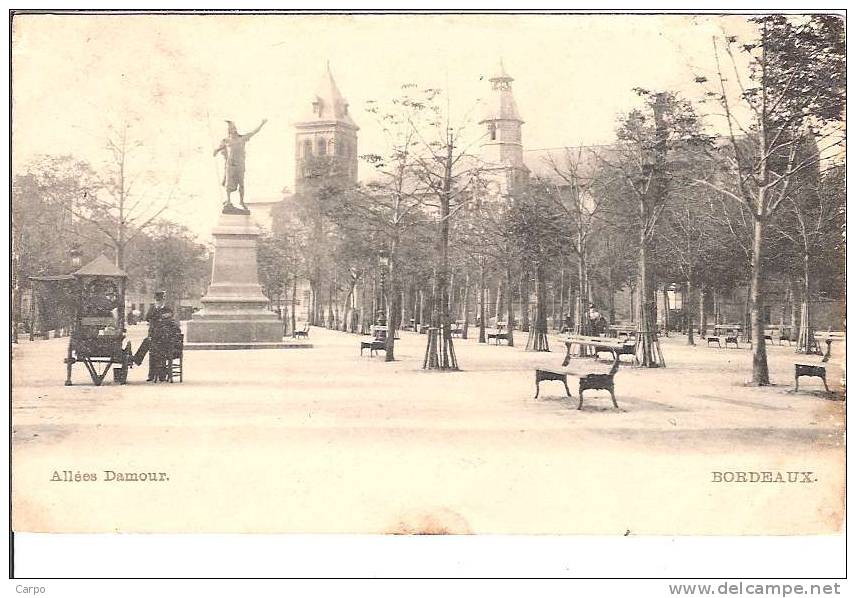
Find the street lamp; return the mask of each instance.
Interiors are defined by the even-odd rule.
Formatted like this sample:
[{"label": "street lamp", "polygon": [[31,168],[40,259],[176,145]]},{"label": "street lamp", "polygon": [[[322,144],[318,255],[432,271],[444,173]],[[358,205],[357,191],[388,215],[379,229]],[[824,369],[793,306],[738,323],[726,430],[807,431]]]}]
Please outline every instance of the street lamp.
[{"label": "street lamp", "polygon": [[79,245],[75,243],[69,251],[69,255],[71,259],[72,266],[75,270],[79,269],[81,265],[81,261],[82,253],[79,248]]},{"label": "street lamp", "polygon": [[377,324],[381,326],[386,325],[386,307],[385,284],[386,269],[389,267],[389,254],[384,248],[378,252],[378,257],[380,269],[380,277],[381,295],[377,320]]}]

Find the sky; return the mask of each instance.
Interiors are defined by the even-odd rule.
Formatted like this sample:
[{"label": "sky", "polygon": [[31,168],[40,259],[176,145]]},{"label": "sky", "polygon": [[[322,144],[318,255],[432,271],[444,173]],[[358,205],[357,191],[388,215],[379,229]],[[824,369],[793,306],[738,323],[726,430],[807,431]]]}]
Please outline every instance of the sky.
[{"label": "sky", "polygon": [[[607,143],[613,140],[616,118],[639,104],[634,87],[675,90],[692,99],[704,92],[693,80],[696,75],[714,74],[713,35],[751,36],[752,29],[743,16],[597,15],[100,15],[17,15],[13,24],[13,171],[38,154],[69,154],[101,167],[106,159],[105,142],[110,130],[128,123],[130,136],[137,142],[128,168],[151,173],[143,190],[154,206],[171,195],[167,217],[185,224],[206,241],[225,197],[220,184],[223,158],[211,156],[225,132],[225,118],[235,121],[241,133],[253,129],[265,117],[269,124],[247,145],[247,201],[272,200],[286,187],[294,189],[294,124],[306,114],[327,61],[359,127],[359,153],[383,153],[383,136],[364,108],[367,101],[389,102],[406,82],[445,89],[453,115],[469,113],[489,91],[488,77],[497,70],[500,57],[512,78],[516,101],[523,119],[523,144],[528,149]],[[369,170],[361,164],[361,178]]]}]

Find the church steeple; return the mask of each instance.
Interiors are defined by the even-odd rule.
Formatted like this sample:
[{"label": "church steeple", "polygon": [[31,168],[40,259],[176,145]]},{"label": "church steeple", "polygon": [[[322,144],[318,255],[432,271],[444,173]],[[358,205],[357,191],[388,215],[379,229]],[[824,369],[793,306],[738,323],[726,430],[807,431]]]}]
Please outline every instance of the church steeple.
[{"label": "church steeple", "polygon": [[312,95],[303,119],[295,124],[296,132],[296,160],[295,187],[297,191],[301,191],[310,177],[317,176],[322,168],[328,172],[333,172],[347,184],[355,184],[357,180],[357,132],[359,128],[350,115],[348,102],[340,91],[333,77],[329,61],[327,61],[326,68]]},{"label": "church steeple", "polygon": [[508,193],[517,185],[525,181],[529,172],[523,161],[522,126],[524,122],[520,116],[512,91],[513,78],[507,73],[502,59],[500,59],[498,71],[488,79],[492,87],[486,101],[483,116],[480,122],[485,128],[481,151],[481,155],[488,169],[496,172],[500,179],[500,185],[504,193]]}]

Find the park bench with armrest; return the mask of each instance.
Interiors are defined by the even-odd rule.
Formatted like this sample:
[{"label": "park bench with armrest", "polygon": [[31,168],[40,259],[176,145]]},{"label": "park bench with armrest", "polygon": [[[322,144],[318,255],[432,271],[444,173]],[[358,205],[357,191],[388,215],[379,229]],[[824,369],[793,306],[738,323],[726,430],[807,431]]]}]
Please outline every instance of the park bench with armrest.
[{"label": "park bench with armrest", "polygon": [[[381,350],[386,351],[386,342],[388,331],[388,327],[386,326],[376,325],[371,327],[371,331],[373,338],[370,340],[361,341],[360,348],[360,355],[362,356],[365,349],[370,349],[370,356]],[[395,340],[399,340],[397,336]]]},{"label": "park bench with armrest", "polygon": [[294,331],[294,337],[297,338],[301,337],[306,338],[308,338],[309,332],[309,322],[305,323],[303,329]]},{"label": "park bench with armrest", "polygon": [[[563,382],[568,396],[571,396],[567,383],[567,375],[573,375],[579,377],[579,399],[578,410],[582,408],[584,391],[597,389],[609,391],[614,407],[618,408],[614,387],[614,377],[618,370],[620,362],[618,350],[626,344],[615,340],[598,337],[587,337],[578,335],[569,337],[565,342],[567,349],[567,353],[561,368],[538,367],[535,372],[536,382],[536,400],[540,394],[540,381],[554,380]],[[583,372],[573,371],[566,368],[570,360],[571,346],[576,345],[588,346],[613,353],[613,364],[607,373],[587,371]]]},{"label": "park bench with armrest", "polygon": [[782,345],[784,341],[787,341],[790,347],[791,341],[791,326],[778,326],[776,327],[771,327],[765,328],[764,335],[765,342],[770,340],[771,344],[774,340],[778,340],[778,344]]},{"label": "park bench with armrest", "polygon": [[507,332],[502,332],[498,331],[492,333],[488,331],[487,335],[488,344],[491,339],[495,339],[495,344],[499,345],[499,340],[504,340],[508,343],[509,336]]},{"label": "park bench with armrest", "polygon": [[713,335],[708,335],[706,338],[708,347],[715,342],[719,348],[722,348],[721,340],[724,336],[725,348],[727,348],[729,344],[734,344],[738,349],[739,347],[737,334],[740,332],[741,328],[740,324],[724,324],[720,325],[715,325]]},{"label": "park bench with armrest", "polygon": [[381,350],[385,351],[385,341],[373,339],[374,340],[361,341],[360,352],[361,357],[365,349],[370,349],[370,356],[373,356],[377,351]]},{"label": "park bench with armrest", "polygon": [[505,340],[507,343],[509,339],[509,333],[507,327],[507,323],[502,321],[496,322],[496,327],[495,332],[487,332],[487,338],[488,344],[492,338],[495,340],[495,344],[499,345],[499,340]]},{"label": "park bench with armrest", "polygon": [[[799,378],[803,376],[808,377],[820,377],[827,392],[829,392],[829,389],[826,378],[826,366],[813,363],[795,363],[795,392],[799,391]],[[831,357],[831,347],[833,340],[839,340],[828,336],[824,339],[827,346],[826,351],[820,363],[827,363]]]}]

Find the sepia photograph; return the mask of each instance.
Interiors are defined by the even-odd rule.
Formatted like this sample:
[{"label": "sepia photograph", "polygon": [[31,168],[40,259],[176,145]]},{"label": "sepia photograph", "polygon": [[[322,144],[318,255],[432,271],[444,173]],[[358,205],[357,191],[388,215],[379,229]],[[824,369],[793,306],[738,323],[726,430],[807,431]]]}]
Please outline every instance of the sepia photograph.
[{"label": "sepia photograph", "polygon": [[58,11],[11,11],[10,17],[10,435],[11,526],[14,534],[350,534],[380,536],[844,536],[846,459],[845,115],[847,110],[844,12],[683,13]]}]

